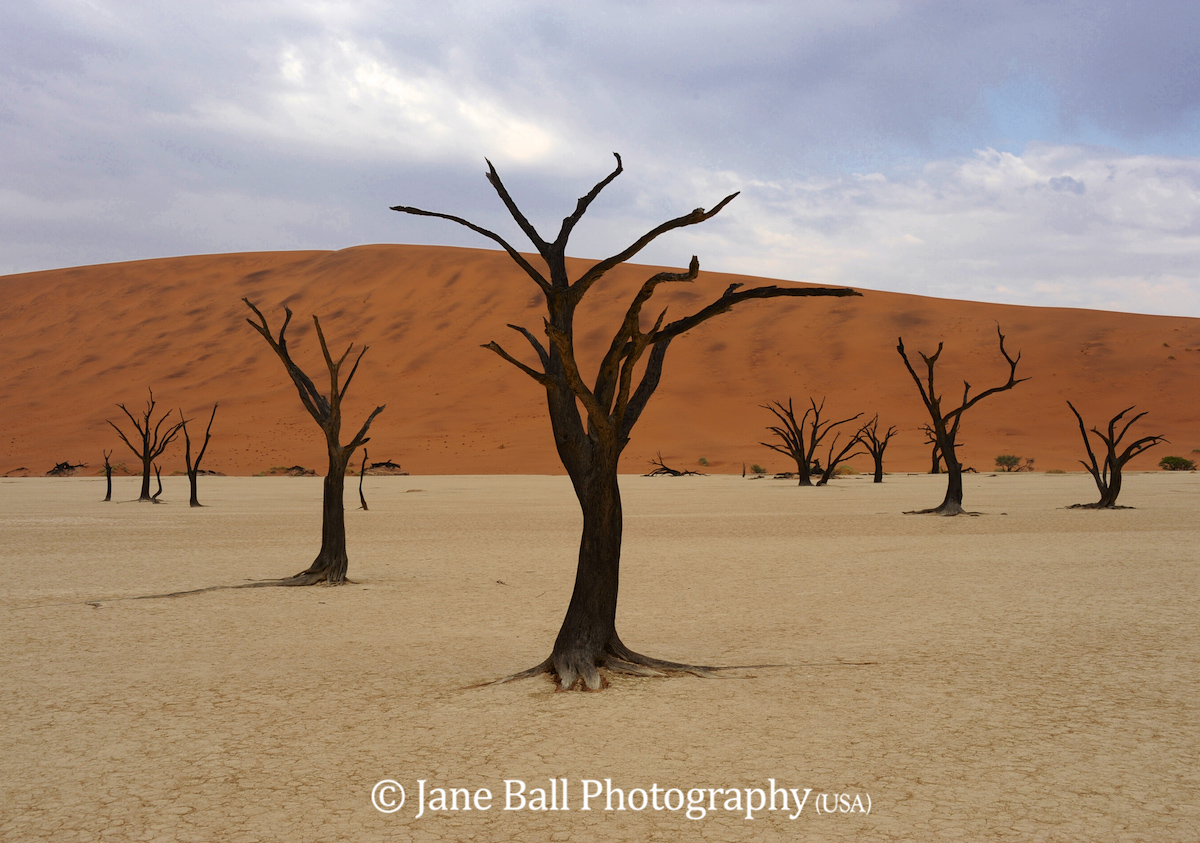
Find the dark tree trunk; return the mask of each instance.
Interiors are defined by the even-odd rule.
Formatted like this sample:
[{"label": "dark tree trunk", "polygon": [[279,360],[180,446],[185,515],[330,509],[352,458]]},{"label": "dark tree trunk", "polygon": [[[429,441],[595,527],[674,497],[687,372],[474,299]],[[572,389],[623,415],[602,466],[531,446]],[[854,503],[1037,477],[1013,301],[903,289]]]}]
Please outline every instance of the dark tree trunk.
[{"label": "dark tree trunk", "polygon": [[110,502],[112,497],[112,467],[110,461],[111,451],[104,452],[106,482],[106,495],[104,499],[105,502]]},{"label": "dark tree trunk", "polygon": [[349,455],[342,456],[331,446],[329,456],[329,467],[323,482],[322,539],[320,550],[309,568],[295,575],[296,579],[308,580],[313,583],[325,581],[332,585],[345,583],[348,566],[344,504],[344,483]]},{"label": "dark tree trunk", "polygon": [[367,467],[368,453],[366,448],[364,448],[362,464],[360,471],[358,488],[360,499],[361,508],[364,512],[369,510],[365,497],[363,489],[363,484],[365,476],[365,472]]},{"label": "dark tree trunk", "polygon": [[613,644],[617,642],[616,621],[621,547],[623,532],[623,515],[615,462],[610,465],[597,466],[581,483],[579,499],[583,520],[575,583],[568,609],[552,650],[551,659],[555,672],[564,686],[569,688],[579,676],[589,689],[599,689],[601,682],[597,668],[612,651]]},{"label": "dark tree trunk", "polygon": [[152,466],[150,460],[147,456],[143,456],[143,468],[141,489],[139,497],[139,502],[144,501],[153,501],[154,499],[150,490]]}]

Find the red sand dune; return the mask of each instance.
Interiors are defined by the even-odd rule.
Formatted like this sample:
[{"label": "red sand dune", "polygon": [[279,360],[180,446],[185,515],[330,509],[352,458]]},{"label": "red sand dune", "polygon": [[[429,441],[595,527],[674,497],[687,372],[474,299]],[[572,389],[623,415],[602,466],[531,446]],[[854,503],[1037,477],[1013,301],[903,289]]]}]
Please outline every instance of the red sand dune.
[{"label": "red sand dune", "polygon": [[[243,295],[257,303],[277,330],[285,303],[297,313],[288,334],[294,355],[321,386],[324,372],[310,316],[318,313],[330,345],[339,351],[352,341],[371,346],[347,398],[346,439],[377,402],[388,406],[372,428],[371,457],[400,463],[414,474],[489,473],[560,473],[541,391],[534,382],[480,345],[493,339],[528,360],[526,341],[504,326],[511,321],[540,333],[540,292],[501,252],[436,247],[377,245],[343,250],[196,256],[38,272],[1,278],[0,349],[7,364],[0,380],[0,404],[4,409],[0,475],[22,468],[38,476],[63,459],[100,467],[104,448],[133,468],[134,459],[104,420],[123,421],[117,402],[140,412],[151,386],[161,409],[184,409],[200,435],[213,401],[221,402],[204,468],[248,475],[282,464],[324,468],[323,440],[270,349],[246,323]],[[863,411],[901,429],[888,452],[889,471],[928,471],[929,453],[918,427],[925,419],[923,407],[895,349],[898,334],[913,354],[945,344],[939,377],[949,400],[959,397],[964,376],[978,389],[996,385],[1007,375],[994,333],[997,321],[1022,359],[1019,374],[1033,379],[986,401],[966,415],[960,437],[964,463],[987,471],[1001,452],[1035,458],[1037,469],[1077,469],[1082,444],[1065,400],[1072,399],[1090,423],[1101,423],[1129,404],[1150,412],[1134,431],[1166,435],[1172,441],[1135,460],[1131,468],[1153,468],[1160,457],[1200,449],[1200,319],[973,303],[862,290],[863,298],[779,300],[749,303],[674,341],[661,387],[638,426],[623,461],[624,472],[644,472],[657,451],[673,466],[694,469],[702,456],[716,472],[741,472],[743,463],[790,469],[786,459],[760,445],[773,418],[759,405],[792,395],[798,406],[827,395],[827,412],[840,417]],[[634,287],[658,268],[627,265],[590,293],[577,317],[577,340],[589,361],[608,340]],[[662,287],[652,301],[680,316],[716,297],[732,282],[758,279],[704,272],[694,285]],[[163,461],[164,474],[183,468],[183,444],[172,445]],[[852,462],[866,471],[868,458]]]}]

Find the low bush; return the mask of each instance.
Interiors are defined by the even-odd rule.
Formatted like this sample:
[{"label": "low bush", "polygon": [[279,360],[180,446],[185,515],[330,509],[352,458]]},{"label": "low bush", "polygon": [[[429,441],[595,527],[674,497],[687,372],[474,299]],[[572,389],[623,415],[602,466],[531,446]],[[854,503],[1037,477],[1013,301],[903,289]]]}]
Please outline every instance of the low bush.
[{"label": "low bush", "polygon": [[1164,470],[1177,471],[1192,471],[1196,470],[1196,465],[1194,461],[1178,456],[1165,456],[1158,463],[1159,467]]}]

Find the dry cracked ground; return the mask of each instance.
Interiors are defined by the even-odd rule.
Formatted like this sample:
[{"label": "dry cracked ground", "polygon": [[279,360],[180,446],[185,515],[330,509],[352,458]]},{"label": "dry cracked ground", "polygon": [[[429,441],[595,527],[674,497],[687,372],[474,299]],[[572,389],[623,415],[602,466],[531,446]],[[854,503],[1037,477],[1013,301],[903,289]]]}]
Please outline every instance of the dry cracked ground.
[{"label": "dry cracked ground", "polygon": [[[5,644],[0,659],[0,838],[9,841],[775,840],[848,841],[1178,841],[1200,839],[1199,475],[1150,473],[1128,476],[1122,512],[1065,510],[1096,493],[1082,475],[969,476],[966,502],[980,517],[948,519],[901,514],[940,501],[939,477],[890,475],[881,486],[855,476],[819,490],[739,477],[623,478],[626,529],[619,627],[629,646],[659,657],[718,665],[771,665],[726,671],[714,678],[616,679],[601,693],[555,693],[548,679],[468,687],[535,664],[547,655],[569,597],[580,516],[563,477],[368,477],[369,512],[347,511],[353,584],[337,588],[217,590],[168,600],[132,597],[294,574],[310,562],[319,538],[320,478],[201,478],[202,509],[187,508],[186,479],[166,479],[168,504],[104,503],[102,479],[0,480],[0,600]],[[802,811],[754,809],[771,782],[809,796]],[[406,803],[393,814],[372,807],[372,788],[387,778],[405,787]],[[557,810],[531,810],[552,779],[568,784]],[[438,810],[438,789],[466,789],[472,809]],[[607,780],[623,794],[626,809],[582,796]],[[525,810],[506,810],[506,781],[524,782]],[[136,479],[122,479],[115,497],[136,497]]]}]

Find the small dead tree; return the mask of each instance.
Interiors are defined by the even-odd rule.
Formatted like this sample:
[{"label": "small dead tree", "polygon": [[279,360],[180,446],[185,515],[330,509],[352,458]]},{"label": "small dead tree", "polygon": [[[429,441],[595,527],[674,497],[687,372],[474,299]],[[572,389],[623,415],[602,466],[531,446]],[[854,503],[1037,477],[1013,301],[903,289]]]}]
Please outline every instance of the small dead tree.
[{"label": "small dead tree", "polygon": [[928,424],[923,424],[920,428],[925,435],[925,440],[927,444],[931,445],[931,467],[929,474],[937,475],[942,473],[942,456],[936,432],[932,426]]},{"label": "small dead tree", "polygon": [[812,473],[822,471],[816,457],[816,449],[829,433],[839,426],[850,422],[860,417],[861,413],[849,418],[836,421],[821,421],[825,398],[819,406],[810,397],[810,408],[806,410],[798,422],[794,413],[793,401],[790,397],[787,406],[777,401],[761,406],[774,414],[780,420],[780,425],[767,427],[784,443],[780,446],[765,442],[760,444],[792,458],[797,464],[798,486],[813,486]]},{"label": "small dead tree", "polygon": [[292,361],[284,333],[294,314],[285,306],[285,318],[276,339],[260,310],[246,298],[242,299],[258,318],[257,322],[248,318],[247,322],[262,336],[280,359],[298,391],[302,404],[322,429],[326,440],[329,464],[323,487],[322,543],[319,553],[310,567],[289,578],[272,582],[276,584],[301,586],[324,582],[334,585],[345,582],[348,563],[344,511],[344,483],[346,471],[353,452],[368,441],[367,433],[374,418],[386,408],[384,404],[374,409],[350,442],[344,446],[340,443],[342,401],[368,347],[363,346],[343,384],[338,385],[341,368],[353,348],[352,343],[338,360],[333,361],[316,315],[313,320],[330,379],[330,392],[328,398],[319,391],[309,376]]},{"label": "small dead tree", "polygon": [[163,487],[161,481],[161,473],[160,466],[155,462],[154,469],[157,485],[157,490],[152,497],[152,501],[155,503],[160,503],[159,499],[163,491]]},{"label": "small dead tree", "polygon": [[162,455],[167,447],[180,431],[182,424],[173,425],[164,430],[163,426],[169,418],[169,412],[164,414],[155,424],[152,418],[156,402],[150,389],[148,404],[140,419],[136,417],[122,404],[116,404],[128,417],[137,432],[140,444],[136,447],[121,429],[112,421],[106,420],[118,434],[121,439],[142,462],[142,483],[139,501],[153,501],[157,496],[152,497],[150,493],[150,475],[153,462]]},{"label": "small dead tree", "polygon": [[197,480],[200,469],[200,463],[205,453],[211,437],[211,427],[218,406],[215,402],[205,433],[203,444],[193,464],[191,457],[191,444],[182,411],[180,409],[181,426],[185,439],[185,463],[190,486],[190,507],[202,507],[198,500]]},{"label": "small dead tree", "polygon": [[628,649],[617,635],[616,618],[623,519],[617,472],[619,460],[635,425],[658,386],[668,348],[676,337],[748,300],[790,296],[853,296],[854,290],[788,286],[767,286],[741,290],[742,284],[732,284],[710,304],[673,322],[665,322],[665,310],[643,332],[640,318],[642,308],[662,283],[692,283],[699,274],[699,261],[694,255],[685,273],[661,272],[646,280],[632,300],[589,386],[577,363],[574,336],[575,313],[586,293],[610,270],[632,258],[663,233],[704,222],[719,213],[737,194],[728,195],[709,211],[702,208],[660,224],[617,253],[590,266],[572,282],[566,261],[569,236],[598,194],[622,172],[621,158],[616,156],[616,168],[580,199],[552,242],[544,239],[520,210],[489,161],[487,178],[512,217],[536,249],[546,268],[545,274],[499,235],[460,217],[401,205],[391,208],[398,212],[447,220],[468,228],[498,244],[540,289],[546,301],[545,344],[524,326],[508,325],[528,342],[537,358],[533,365],[525,364],[493,341],[485,346],[544,387],[557,452],[570,478],[582,510],[583,526],[573,594],[550,656],[538,666],[506,679],[552,673],[564,691],[580,684],[594,691],[604,685],[599,667],[640,675],[705,671],[697,667],[646,657]]},{"label": "small dead tree", "polygon": [[[835,434],[834,438],[830,444],[827,455],[827,462],[817,486],[824,486],[835,476],[839,464],[851,458],[867,453],[864,451],[850,452],[855,448],[861,445],[863,441],[863,428],[859,428],[841,449],[835,452],[840,433]],[[854,419],[863,414],[859,413]]]},{"label": "small dead tree", "polygon": [[1119,413],[1109,421],[1106,434],[1093,427],[1090,431],[1104,443],[1104,461],[1099,463],[1091,445],[1085,424],[1078,410],[1068,401],[1068,405],[1077,419],[1090,462],[1080,461],[1093,477],[1100,494],[1100,501],[1088,504],[1075,504],[1070,508],[1121,509],[1129,507],[1118,506],[1116,502],[1121,490],[1124,465],[1135,456],[1152,447],[1168,440],[1162,436],[1146,436],[1131,443],[1122,451],[1118,453],[1121,442],[1131,426],[1148,413],[1142,412],[1127,421],[1118,433],[1116,429],[1122,418],[1135,407],[1129,407]]},{"label": "small dead tree", "polygon": [[942,408],[942,396],[937,393],[935,385],[935,367],[943,348],[943,343],[939,343],[937,351],[930,357],[918,351],[928,370],[924,382],[914,369],[906,353],[902,338],[898,340],[897,349],[907,369],[917,386],[930,417],[938,448],[946,467],[948,478],[947,492],[941,505],[935,508],[915,511],[906,514],[933,514],[949,516],[964,514],[962,478],[963,468],[957,457],[957,438],[963,414],[984,398],[1010,389],[1029,378],[1016,379],[1015,374],[1021,355],[1012,358],[1005,349],[1005,338],[997,324],[1000,350],[1010,369],[1007,381],[1002,385],[985,390],[974,397],[970,396],[970,384],[964,380],[963,400],[958,407],[947,411]]},{"label": "small dead tree", "polygon": [[110,458],[113,452],[110,450],[108,451],[103,451],[106,482],[106,496],[103,502],[111,502],[112,492],[112,466],[110,462]]},{"label": "small dead tree", "polygon": [[369,511],[363,490],[363,483],[367,467],[368,451],[364,446],[362,464],[359,476],[359,485],[358,489],[360,498],[361,508],[364,511]]},{"label": "small dead tree", "polygon": [[46,476],[61,477],[66,477],[73,476],[78,468],[87,467],[87,463],[71,464],[69,460],[56,464],[53,468],[46,472]]},{"label": "small dead tree", "polygon": [[894,426],[890,426],[881,437],[878,430],[878,414],[867,425],[863,427],[861,433],[863,445],[872,456],[874,463],[874,483],[882,483],[883,477],[883,461],[884,453],[890,440],[898,431]]},{"label": "small dead tree", "polygon": [[706,476],[699,472],[688,470],[680,470],[669,467],[664,462],[660,451],[655,459],[650,462],[656,467],[644,476],[650,477],[665,476],[673,477],[692,476]]}]

